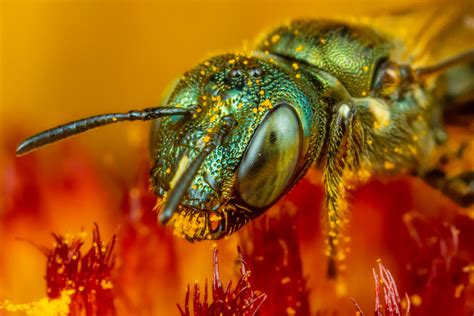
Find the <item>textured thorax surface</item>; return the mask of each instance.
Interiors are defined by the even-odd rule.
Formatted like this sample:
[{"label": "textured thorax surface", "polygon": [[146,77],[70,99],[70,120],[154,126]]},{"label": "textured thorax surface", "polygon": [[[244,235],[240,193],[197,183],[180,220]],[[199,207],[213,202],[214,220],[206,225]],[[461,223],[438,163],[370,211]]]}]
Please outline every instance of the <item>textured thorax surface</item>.
[{"label": "textured thorax surface", "polygon": [[384,38],[371,29],[363,27],[350,26],[336,22],[320,20],[300,20],[279,28],[272,32],[259,44],[258,48],[263,51],[267,51],[272,54],[283,56],[289,59],[311,65],[319,69],[326,71],[340,80],[354,97],[360,97],[368,94],[372,81],[374,70],[380,61],[389,57],[390,45]]}]

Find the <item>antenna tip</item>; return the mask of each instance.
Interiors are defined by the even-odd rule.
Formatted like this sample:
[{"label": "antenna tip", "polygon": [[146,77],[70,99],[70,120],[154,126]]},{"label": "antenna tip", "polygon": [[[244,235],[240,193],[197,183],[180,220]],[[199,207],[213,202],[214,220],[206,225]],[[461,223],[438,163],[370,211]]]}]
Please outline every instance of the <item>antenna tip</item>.
[{"label": "antenna tip", "polygon": [[158,222],[159,220],[160,224],[165,225],[168,223],[172,216],[173,212],[167,211],[162,211],[158,216]]},{"label": "antenna tip", "polygon": [[23,142],[21,143],[20,143],[16,150],[16,156],[18,157],[22,156],[26,154],[30,151],[27,147],[27,143]]}]

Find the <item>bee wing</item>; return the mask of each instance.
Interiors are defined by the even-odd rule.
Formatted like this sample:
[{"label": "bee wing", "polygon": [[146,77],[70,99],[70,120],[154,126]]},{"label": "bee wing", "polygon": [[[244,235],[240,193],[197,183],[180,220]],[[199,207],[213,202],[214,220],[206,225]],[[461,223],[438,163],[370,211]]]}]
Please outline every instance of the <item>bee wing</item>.
[{"label": "bee wing", "polygon": [[470,2],[453,1],[451,6],[443,5],[436,5],[422,6],[408,11],[394,12],[390,14],[364,17],[351,18],[349,22],[356,24],[362,24],[375,28],[385,35],[394,43],[395,49],[393,59],[403,63],[409,63],[416,67],[420,67],[433,64],[444,59],[474,48],[474,3]]}]

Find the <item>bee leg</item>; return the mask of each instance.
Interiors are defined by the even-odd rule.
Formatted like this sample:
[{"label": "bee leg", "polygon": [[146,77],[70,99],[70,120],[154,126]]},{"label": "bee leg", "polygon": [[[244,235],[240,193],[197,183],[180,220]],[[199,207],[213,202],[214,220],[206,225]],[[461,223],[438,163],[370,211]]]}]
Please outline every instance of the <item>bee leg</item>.
[{"label": "bee leg", "polygon": [[359,150],[356,149],[360,143],[360,137],[358,123],[355,117],[355,107],[350,103],[342,103],[335,108],[335,112],[331,121],[329,129],[329,140],[327,150],[327,158],[324,170],[323,179],[325,194],[325,207],[327,214],[327,221],[328,225],[327,234],[327,248],[326,253],[328,257],[328,266],[327,275],[331,278],[336,278],[339,267],[337,262],[342,262],[346,257],[342,230],[347,222],[345,214],[348,208],[346,197],[346,190],[347,186],[344,181],[344,171],[352,169],[356,169],[359,161],[358,156]]},{"label": "bee leg", "polygon": [[452,177],[448,177],[445,172],[439,169],[434,169],[425,174],[423,178],[427,183],[438,190],[461,206],[464,207],[468,207],[474,205],[474,171],[467,171]]}]

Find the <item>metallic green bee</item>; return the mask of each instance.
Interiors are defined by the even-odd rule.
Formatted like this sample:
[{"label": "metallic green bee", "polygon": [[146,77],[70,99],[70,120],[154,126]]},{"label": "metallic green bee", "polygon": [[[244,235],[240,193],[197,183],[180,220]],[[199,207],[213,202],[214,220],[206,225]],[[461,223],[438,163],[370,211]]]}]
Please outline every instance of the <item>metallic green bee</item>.
[{"label": "metallic green bee", "polygon": [[[423,177],[433,170],[428,164],[436,147],[445,140],[441,114],[447,92],[439,93],[440,87],[432,78],[455,65],[466,64],[474,60],[474,51],[459,55],[430,67],[416,68],[398,62],[392,57],[393,44],[372,28],[328,21],[302,20],[276,29],[263,39],[254,52],[222,55],[211,58],[185,74],[161,106],[138,111],[100,115],[73,122],[43,132],[25,140],[16,151],[21,155],[48,144],[99,126],[126,120],[154,120],[151,132],[151,153],[154,164],[150,174],[152,187],[162,202],[158,221],[172,224],[176,232],[191,240],[217,239],[235,232],[248,222],[262,214],[294,186],[311,166],[322,168],[327,220],[328,256],[332,259],[342,259],[341,234],[345,219],[343,215],[348,209],[346,194],[352,183],[360,183],[372,175],[411,172]],[[440,176],[435,179],[445,193],[461,202],[472,203],[473,187],[461,194],[450,189],[450,180]],[[330,260],[329,274],[335,273],[334,260]],[[464,177],[465,189],[473,178]]]}]

